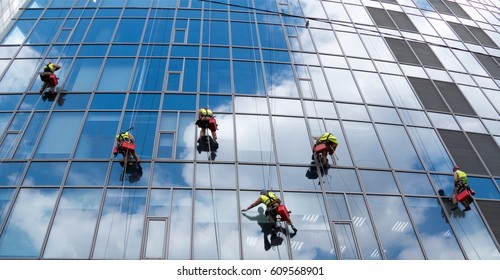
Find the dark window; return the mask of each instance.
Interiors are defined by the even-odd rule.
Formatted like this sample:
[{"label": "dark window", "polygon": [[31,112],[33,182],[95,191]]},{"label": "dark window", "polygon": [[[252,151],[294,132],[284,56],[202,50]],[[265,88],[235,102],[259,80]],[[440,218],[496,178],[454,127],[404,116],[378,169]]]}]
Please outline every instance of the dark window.
[{"label": "dark window", "polygon": [[484,68],[488,71],[491,76],[498,78],[500,78],[500,67],[498,63],[500,63],[500,59],[498,58],[477,53],[473,53],[479,61],[480,61]]},{"label": "dark window", "polygon": [[388,12],[400,30],[404,30],[413,32],[418,33],[418,30],[406,14],[400,12],[392,11],[388,11]]},{"label": "dark window", "polygon": [[466,27],[475,37],[482,45],[495,48],[499,48],[498,47],[495,43],[481,28],[470,26],[466,26]]},{"label": "dark window", "polygon": [[473,109],[456,84],[440,81],[434,81],[434,82],[453,112],[472,115],[477,115]]},{"label": "dark window", "polygon": [[498,156],[500,153],[500,149],[493,138],[490,135],[473,133],[467,133],[471,141],[483,160],[483,161],[493,175],[498,176],[500,175],[500,157]]},{"label": "dark window", "polygon": [[390,48],[395,56],[399,62],[413,64],[420,64],[417,58],[414,54],[411,49],[406,42],[407,41],[389,38],[385,38]]},{"label": "dark window", "polygon": [[488,201],[478,200],[477,202],[486,221],[497,240],[500,240],[500,215],[498,215],[498,209],[500,209],[500,202],[498,201]]},{"label": "dark window", "polygon": [[394,23],[388,15],[386,11],[382,9],[378,9],[370,7],[367,7],[368,10],[370,14],[375,22],[377,26],[390,28],[397,29],[396,25]]},{"label": "dark window", "polygon": [[[449,151],[454,159],[456,164],[460,166],[462,170],[466,170],[470,173],[488,175],[483,165],[474,151],[471,145],[462,132],[457,131],[443,130],[439,129],[438,131],[444,142]],[[493,156],[495,153],[490,152]]]},{"label": "dark window", "polygon": [[470,17],[461,6],[457,3],[449,1],[443,1],[448,7],[449,9],[453,11],[453,12],[456,16],[466,18],[471,19]]},{"label": "dark window", "polygon": [[438,12],[446,14],[452,14],[451,10],[440,0],[428,0],[434,7]]},{"label": "dark window", "polygon": [[434,110],[441,111],[450,112],[446,104],[433,84],[431,80],[418,78],[410,77],[409,80],[420,99],[425,108],[429,110]]},{"label": "dark window", "polygon": [[427,44],[419,43],[410,41],[409,44],[420,60],[423,65],[429,67],[431,67],[444,68],[437,57],[432,50]]},{"label": "dark window", "polygon": [[463,25],[451,22],[448,22],[448,23],[458,36],[465,42],[473,43],[475,44],[479,44],[479,42],[477,40],[467,28]]}]

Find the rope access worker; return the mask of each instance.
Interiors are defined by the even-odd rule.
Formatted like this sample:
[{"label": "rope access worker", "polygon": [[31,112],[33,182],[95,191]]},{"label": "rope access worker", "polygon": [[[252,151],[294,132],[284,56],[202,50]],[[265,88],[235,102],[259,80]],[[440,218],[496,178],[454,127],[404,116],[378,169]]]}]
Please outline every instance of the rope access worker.
[{"label": "rope access worker", "polygon": [[[338,141],[337,138],[332,134],[327,132],[317,139],[313,149],[314,152],[313,157],[316,156],[321,155],[322,159],[322,163],[324,167],[328,167],[330,166],[328,162],[327,154],[332,155],[335,151],[338,145]],[[320,145],[325,143],[325,146]]]},{"label": "rope access worker", "polygon": [[[246,208],[245,208],[240,211],[244,212],[262,203],[264,203],[266,206],[265,214],[267,218],[272,225],[274,230],[278,230],[277,221],[278,208],[281,204],[280,198],[276,196],[274,192],[264,189],[260,191],[260,196],[251,204]],[[286,221],[291,227],[294,232],[297,232],[297,230],[294,226],[289,216],[288,215]]]},{"label": "rope access worker", "polygon": [[40,94],[44,93],[47,87],[50,87],[50,92],[55,95],[55,87],[57,84],[57,76],[53,73],[61,68],[61,66],[60,65],[54,64],[50,62],[44,67],[42,75],[41,73],[40,77],[43,82],[43,84],[40,90]]},{"label": "rope access worker", "polygon": [[135,144],[135,140],[133,136],[130,132],[126,131],[127,132],[121,132],[120,134],[116,135],[117,145],[117,152],[121,153],[125,158],[125,156],[127,157],[127,161],[129,165],[134,164],[131,160],[131,156],[133,156],[134,160],[140,168],[140,159],[136,152],[135,147],[133,148],[126,149],[123,147],[123,143],[126,143]]},{"label": "rope access worker", "polygon": [[217,143],[217,136],[216,131],[218,126],[214,117],[213,113],[210,109],[206,108],[201,108],[198,112],[198,119],[195,124],[199,127],[200,127],[200,132],[199,139],[202,139],[206,134],[206,129],[209,129],[211,131],[212,137],[215,143]]},{"label": "rope access worker", "polygon": [[[452,195],[452,199],[453,207],[449,210],[453,211],[457,209],[458,209],[458,201],[457,196],[462,190],[466,191],[470,191],[470,186],[469,188],[467,174],[461,170],[459,166],[454,166],[453,170],[454,174],[454,187]],[[471,210],[470,204],[468,200],[463,200],[461,202],[465,208],[463,211],[467,211]]]}]

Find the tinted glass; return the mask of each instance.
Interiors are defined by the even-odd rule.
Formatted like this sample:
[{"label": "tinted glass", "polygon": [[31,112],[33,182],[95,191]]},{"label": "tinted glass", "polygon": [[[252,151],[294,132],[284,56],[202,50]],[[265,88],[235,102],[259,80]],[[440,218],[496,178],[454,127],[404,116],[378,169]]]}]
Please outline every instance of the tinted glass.
[{"label": "tinted glass", "polygon": [[57,112],[52,114],[35,154],[35,158],[68,158],[72,152],[75,145],[75,141],[78,135],[83,117],[83,113],[77,112]]},{"label": "tinted glass", "polygon": [[[65,172],[67,163],[65,162],[32,162],[23,181],[23,186],[48,186],[50,185],[59,186]],[[47,172],[48,169],[51,172]]]},{"label": "tinted glass", "polygon": [[399,191],[394,180],[393,176],[390,172],[378,171],[364,170],[360,170],[360,176],[364,187],[366,192],[371,193],[382,193],[395,194],[399,194]]},{"label": "tinted glass", "polygon": [[[90,112],[87,116],[78,144],[75,154],[75,158],[108,158],[110,157],[115,139],[115,134],[117,130],[120,113],[102,112]],[[95,143],[100,143],[100,145],[95,145]]]},{"label": "tinted glass", "polygon": [[408,135],[403,126],[385,125],[376,124],[378,130],[384,147],[388,155],[391,166],[398,169],[417,170],[423,170],[423,166],[412,144]]},{"label": "tinted glass", "polygon": [[174,190],[172,196],[172,208],[170,216],[171,218],[171,224],[176,226],[170,228],[167,253],[168,259],[172,259],[183,260],[190,259],[191,252],[190,239],[184,237],[191,236],[192,220],[190,219],[186,219],[186,215],[191,217],[192,213],[192,194],[191,190]]},{"label": "tinted glass", "polygon": [[379,168],[382,167],[388,167],[387,160],[386,160],[379,141],[378,140],[373,127],[371,124],[365,123],[344,122],[344,124],[346,135],[351,147],[355,162],[360,166],[370,166]]},{"label": "tinted glass", "polygon": [[65,185],[76,186],[104,186],[105,180],[107,173],[109,163],[99,162],[72,162],[68,175],[66,179]]}]

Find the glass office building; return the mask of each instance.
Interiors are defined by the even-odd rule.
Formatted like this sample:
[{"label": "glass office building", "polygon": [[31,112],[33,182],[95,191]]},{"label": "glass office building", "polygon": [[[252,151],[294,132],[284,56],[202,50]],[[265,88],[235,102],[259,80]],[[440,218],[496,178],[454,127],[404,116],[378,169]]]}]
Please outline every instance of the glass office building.
[{"label": "glass office building", "polygon": [[[500,11],[500,1],[496,0],[73,0],[27,0],[0,36],[0,259],[245,259],[341,260],[500,259]],[[262,188],[273,190],[284,201],[299,232],[281,232],[282,242],[273,240],[261,205],[242,214],[240,210],[253,203]],[[116,133],[132,128],[142,164],[142,174],[128,174],[120,181],[122,155],[113,156]],[[208,152],[197,150],[196,110],[208,106],[216,115],[219,148],[214,159]],[[340,141],[327,175],[312,177],[311,152],[315,137],[330,131]],[[454,164],[469,174],[469,181],[476,194],[471,211],[450,211]],[[40,95],[40,72],[49,60],[60,65],[57,96]]]}]

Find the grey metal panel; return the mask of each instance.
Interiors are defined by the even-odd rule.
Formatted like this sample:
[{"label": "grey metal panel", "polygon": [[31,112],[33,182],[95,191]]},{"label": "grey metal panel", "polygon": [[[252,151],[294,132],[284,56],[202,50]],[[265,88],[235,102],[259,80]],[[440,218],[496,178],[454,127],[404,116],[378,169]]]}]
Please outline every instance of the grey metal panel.
[{"label": "grey metal panel", "polygon": [[449,130],[437,129],[440,135],[454,160],[461,168],[463,170],[468,173],[475,174],[488,175],[486,170],[480,160],[478,156],[473,149],[470,143],[465,136],[463,132],[459,131],[453,131]]},{"label": "grey metal panel", "polygon": [[419,32],[415,26],[406,14],[400,12],[392,11],[389,10],[387,11],[394,21],[399,29],[402,30],[410,31],[412,32],[419,33]]},{"label": "grey metal panel", "polygon": [[397,29],[397,27],[396,26],[387,13],[386,10],[369,7],[367,7],[368,11],[372,17],[375,22],[377,26],[383,27],[387,27],[395,29]]},{"label": "grey metal panel", "polygon": [[399,62],[420,65],[420,63],[417,58],[414,54],[411,49],[406,42],[407,41],[397,39],[389,38],[385,38],[390,48],[396,57]]},{"label": "grey metal panel", "polygon": [[493,138],[489,135],[485,134],[471,133],[467,133],[471,141],[487,167],[492,175],[500,176],[500,149]]},{"label": "grey metal panel", "polygon": [[447,21],[449,22],[447,22],[459,37],[465,42],[473,43],[475,44],[479,44],[479,42],[465,26],[463,25],[451,22]]},{"label": "grey metal panel", "polygon": [[409,41],[409,44],[420,60],[423,65],[429,67],[435,67],[444,69],[444,67],[440,62],[439,60],[430,47],[426,44],[415,42]]},{"label": "grey metal panel", "polygon": [[440,0],[429,0],[429,1],[434,7],[438,12],[446,14],[452,14],[451,10]]},{"label": "grey metal panel", "polygon": [[496,62],[500,60],[500,59],[485,55],[484,54],[474,53],[474,54],[484,67],[489,73],[492,76],[496,78],[500,78],[500,65]]},{"label": "grey metal panel", "polygon": [[466,26],[466,27],[479,41],[482,45],[495,48],[499,48],[498,47],[495,43],[481,28],[470,26]]},{"label": "grey metal panel", "polygon": [[449,1],[443,1],[448,7],[449,9],[453,11],[453,12],[456,16],[464,18],[471,19],[471,18],[461,6],[457,3]]},{"label": "grey metal panel", "polygon": [[411,84],[415,90],[425,108],[429,110],[435,110],[439,111],[450,112],[450,111],[434,85],[432,84],[431,80],[419,78],[411,77],[409,79]]},{"label": "grey metal panel", "polygon": [[437,87],[446,101],[453,112],[458,113],[472,115],[477,115],[469,103],[456,84],[447,82],[439,81],[434,81]]},{"label": "grey metal panel", "polygon": [[497,201],[475,200],[478,205],[487,223],[494,235],[494,236],[499,244],[500,238],[500,214],[499,216],[500,202],[498,201]]}]

